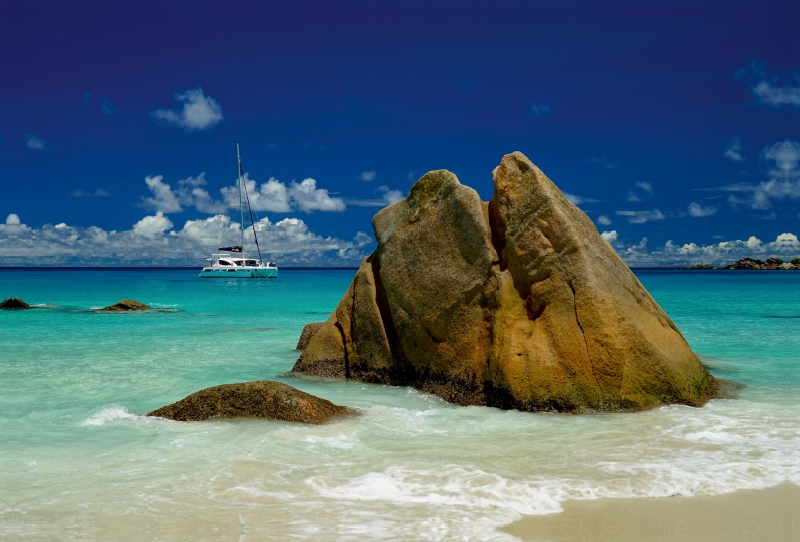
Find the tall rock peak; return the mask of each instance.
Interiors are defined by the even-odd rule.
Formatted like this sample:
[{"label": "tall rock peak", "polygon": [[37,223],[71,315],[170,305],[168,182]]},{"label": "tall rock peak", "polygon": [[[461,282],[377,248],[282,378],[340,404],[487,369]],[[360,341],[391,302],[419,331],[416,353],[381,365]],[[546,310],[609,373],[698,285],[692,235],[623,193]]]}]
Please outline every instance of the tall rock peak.
[{"label": "tall rock peak", "polygon": [[495,192],[488,205],[447,170],[431,171],[415,183],[407,198],[378,211],[373,220],[378,249],[364,262],[332,316],[310,340],[294,371],[417,387],[459,404],[477,404],[527,410],[586,411],[637,410],[669,403],[700,405],[716,393],[717,386],[671,321],[582,211],[572,204],[544,174],[520,152],[506,155],[492,174]]}]

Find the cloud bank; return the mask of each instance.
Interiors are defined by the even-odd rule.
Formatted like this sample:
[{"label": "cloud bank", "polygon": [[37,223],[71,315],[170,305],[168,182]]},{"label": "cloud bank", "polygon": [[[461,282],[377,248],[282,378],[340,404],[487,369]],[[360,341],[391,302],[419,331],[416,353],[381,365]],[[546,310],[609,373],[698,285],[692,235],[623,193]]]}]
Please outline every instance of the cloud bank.
[{"label": "cloud bank", "polygon": [[[79,266],[201,266],[210,253],[219,246],[236,243],[240,235],[238,224],[225,215],[216,215],[203,219],[186,221],[181,229],[176,229],[171,219],[161,211],[143,218],[124,231],[109,231],[93,226],[87,228],[75,227],[62,223],[54,226],[49,224],[37,229],[25,225],[16,214],[8,215],[4,224],[0,224],[0,265]],[[706,264],[725,265],[744,257],[766,258],[776,256],[789,260],[800,256],[800,242],[796,235],[787,232],[778,235],[774,241],[764,242],[752,235],[747,240],[732,240],[706,245],[695,243],[676,244],[670,241],[649,250],[646,237],[635,243],[623,241],[616,229],[601,233],[628,265],[635,267],[670,267]],[[300,218],[286,218],[275,223],[264,217],[256,225],[263,257],[284,266],[356,266],[365,257],[373,240],[371,236],[359,231],[351,241],[315,234]],[[246,235],[248,246],[253,246],[253,230],[247,229]]]},{"label": "cloud bank", "polygon": [[696,264],[725,265],[745,257],[764,259],[774,255],[787,261],[800,256],[800,242],[795,234],[782,232],[773,242],[764,242],[752,235],[746,240],[723,241],[715,244],[703,245],[695,243],[676,244],[669,240],[663,246],[648,250],[645,237],[639,244],[627,245],[616,241],[612,242],[607,238],[627,264],[633,267],[662,266],[666,267],[687,266]]},{"label": "cloud bank", "polygon": [[[70,226],[64,223],[53,225],[47,224],[37,229],[24,225],[16,214],[9,215],[4,224],[0,224],[0,265],[79,266],[201,266],[210,253],[220,246],[237,243],[240,236],[239,225],[223,214],[203,219],[186,221],[181,229],[174,229],[174,223],[161,211],[144,217],[126,231],[109,231],[93,226],[87,228]],[[357,266],[365,256],[364,247],[372,242],[372,237],[360,231],[351,241],[315,234],[300,218],[286,218],[275,223],[264,217],[256,225],[262,254],[264,258],[286,266]],[[254,247],[252,229],[248,229],[245,234],[247,246]]]}]

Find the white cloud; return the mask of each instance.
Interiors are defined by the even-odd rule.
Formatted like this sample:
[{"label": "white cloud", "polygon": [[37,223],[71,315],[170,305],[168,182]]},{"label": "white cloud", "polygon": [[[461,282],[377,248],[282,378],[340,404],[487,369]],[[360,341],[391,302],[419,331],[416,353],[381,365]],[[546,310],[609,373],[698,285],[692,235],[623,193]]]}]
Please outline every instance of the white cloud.
[{"label": "white cloud", "polygon": [[784,259],[790,259],[800,255],[800,242],[795,234],[789,233],[781,233],[773,242],[765,243],[754,236],[750,236],[747,240],[738,240],[726,241],[708,245],[703,245],[692,242],[681,244],[675,244],[670,240],[663,246],[650,251],[640,245],[625,247],[617,245],[620,254],[627,263],[632,266],[684,266],[696,264],[726,265],[744,257],[749,257],[765,259],[771,256],[778,256]]},{"label": "white cloud", "polygon": [[[315,179],[309,178],[299,183],[293,181],[289,186],[272,177],[266,182],[260,185],[246,173],[243,178],[247,193],[242,192],[242,201],[249,197],[250,207],[254,212],[267,212],[288,213],[296,209],[304,212],[323,211],[343,211],[346,207],[344,200],[330,195],[327,189],[317,188]],[[180,181],[175,189],[163,181],[163,176],[147,176],[145,181],[153,197],[143,198],[141,203],[143,207],[166,213],[176,213],[192,207],[201,212],[210,214],[225,213],[228,208],[239,206],[239,191],[237,184],[219,189],[223,199],[218,200],[211,197],[203,187],[207,184],[204,172],[196,177],[189,177]]]},{"label": "white cloud", "polygon": [[630,191],[628,193],[627,201],[632,202],[638,202],[642,201],[634,192]]},{"label": "white cloud", "polygon": [[175,213],[183,211],[178,195],[174,194],[170,186],[163,182],[163,175],[147,176],[145,182],[152,193],[153,197],[143,199],[143,206],[147,207],[151,207],[160,213]]},{"label": "white cloud", "polygon": [[551,104],[543,102],[533,102],[529,105],[528,112],[528,117],[536,117],[546,115],[552,113],[553,109]]},{"label": "white cloud", "polygon": [[607,169],[614,169],[618,167],[618,165],[608,159],[604,156],[593,156],[589,161],[594,164],[596,164]]},{"label": "white cloud", "polygon": [[158,109],[150,112],[151,116],[168,124],[184,128],[188,131],[211,129],[224,119],[221,106],[214,98],[204,95],[202,88],[197,88],[175,93],[174,98],[182,108],[178,109]]},{"label": "white cloud", "polygon": [[81,190],[74,190],[72,194],[75,197],[83,198],[86,197],[108,197],[111,195],[107,191],[101,188],[99,188],[93,192],[88,192]]},{"label": "white cloud", "polygon": [[115,115],[119,112],[118,108],[107,98],[104,98],[103,102],[101,106],[101,111],[105,114],[111,116]]},{"label": "white cloud", "polygon": [[[623,244],[617,236],[613,234],[613,245],[623,259],[631,266],[686,266],[696,264],[726,265],[744,257],[765,259],[771,256],[780,256],[787,260],[800,255],[800,242],[795,234],[784,233],[777,236],[774,242],[766,243],[752,235],[746,240],[724,241],[706,246],[692,242],[677,245],[670,240],[663,247],[647,250],[647,238],[643,238],[639,243],[632,245]],[[615,232],[603,232],[602,236],[606,238]]]},{"label": "white cloud", "polygon": [[166,230],[173,227],[173,223],[168,218],[164,216],[162,212],[158,211],[155,216],[146,216],[132,226],[133,235],[135,235],[152,239],[158,234],[162,234]]},{"label": "white cloud", "polygon": [[627,217],[629,222],[634,224],[643,223],[650,221],[655,221],[664,219],[665,217],[662,212],[655,208],[651,211],[617,211],[616,215]]},{"label": "white cloud", "polygon": [[[241,235],[238,224],[225,215],[217,215],[204,219],[186,221],[182,229],[175,231],[172,223],[162,212],[142,218],[127,231],[107,231],[93,226],[87,228],[70,226],[64,223],[53,226],[48,224],[37,230],[21,224],[18,215],[8,215],[5,224],[0,224],[0,263],[10,260],[15,263],[49,265],[200,265],[216,247],[236,241]],[[359,231],[351,241],[315,234],[300,218],[286,218],[274,224],[266,217],[256,223],[262,256],[281,265],[357,265],[365,256],[363,248],[372,242],[372,237]],[[254,249],[252,228],[248,228],[245,233],[247,247]]]},{"label": "white cloud", "polygon": [[365,171],[360,174],[360,179],[363,181],[368,182],[373,181],[376,177],[377,176],[375,171],[369,170],[371,171]]},{"label": "white cloud", "polygon": [[33,133],[25,134],[26,143],[26,147],[30,149],[37,150],[46,150],[49,148],[46,140],[43,138]]},{"label": "white cloud", "polygon": [[[261,184],[260,189],[256,181],[249,178],[249,174],[246,173],[244,177],[245,185],[252,210],[258,212],[270,212],[287,213],[292,210],[289,193],[286,185],[272,177],[269,178],[267,182]],[[220,190],[228,206],[239,205],[239,194],[237,186],[233,185]],[[243,193],[242,197],[244,200],[245,196]]]},{"label": "white cloud", "polygon": [[704,207],[699,204],[695,202],[689,203],[688,210],[690,216],[695,217],[703,217],[710,216],[716,213],[717,208],[713,207]]},{"label": "white cloud", "polygon": [[289,194],[296,206],[301,210],[305,212],[322,211],[343,211],[346,207],[344,201],[340,198],[330,196],[327,189],[320,189],[316,188],[316,180],[312,178],[307,178],[300,183],[292,182],[289,188]]},{"label": "white cloud", "polygon": [[766,146],[762,151],[761,157],[767,166],[767,181],[763,181],[757,184],[740,183],[713,189],[730,192],[739,192],[747,195],[746,200],[732,195],[727,199],[732,205],[745,204],[756,210],[769,210],[772,206],[773,200],[790,199],[800,199],[800,143],[787,140]]},{"label": "white cloud", "polygon": [[607,216],[603,215],[600,215],[597,220],[598,224],[606,226],[612,223],[611,219]]},{"label": "white cloud", "polygon": [[735,162],[739,163],[745,161],[745,158],[742,153],[744,149],[741,139],[737,137],[731,137],[724,151],[723,152],[723,156]]},{"label": "white cloud", "polygon": [[600,200],[598,200],[571,194],[566,192],[562,192],[566,199],[575,205],[580,205],[584,203],[591,202],[596,202]]},{"label": "white cloud", "polygon": [[401,200],[404,198],[403,193],[399,190],[393,190],[384,185],[378,187],[375,191],[379,197],[375,199],[347,199],[346,202],[349,205],[372,207],[384,207]]},{"label": "white cloud", "polygon": [[[641,190],[647,193],[649,196],[653,196],[654,191],[651,183],[644,181],[636,182],[636,186]],[[643,200],[638,194],[633,191],[629,191],[628,194],[627,201],[632,202],[639,202]]]},{"label": "white cloud", "polygon": [[604,231],[601,233],[601,237],[610,243],[614,243],[618,239],[618,235],[616,230],[612,230],[610,231]]},{"label": "white cloud", "polygon": [[739,70],[736,75],[736,79],[742,79],[751,87],[754,97],[758,103],[778,108],[783,106],[800,107],[800,77],[795,73],[790,73],[768,76],[766,72],[766,61],[754,60],[747,66]]},{"label": "white cloud", "polygon": [[786,105],[796,107],[800,106],[800,87],[796,86],[785,87],[777,86],[773,82],[763,81],[753,87],[753,94],[760,102],[771,106],[780,107]]}]

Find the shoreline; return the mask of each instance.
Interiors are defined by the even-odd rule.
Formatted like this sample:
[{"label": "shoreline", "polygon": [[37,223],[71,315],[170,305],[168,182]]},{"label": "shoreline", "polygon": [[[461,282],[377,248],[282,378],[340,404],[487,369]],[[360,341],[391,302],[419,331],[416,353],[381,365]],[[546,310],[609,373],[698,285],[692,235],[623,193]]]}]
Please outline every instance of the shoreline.
[{"label": "shoreline", "polygon": [[719,495],[703,495],[691,497],[604,499],[565,502],[561,513],[538,516],[527,516],[499,530],[527,542],[641,542],[663,542],[679,540],[683,542],[742,542],[755,540],[788,541],[800,540],[800,487],[788,481],[765,489],[747,489]]}]

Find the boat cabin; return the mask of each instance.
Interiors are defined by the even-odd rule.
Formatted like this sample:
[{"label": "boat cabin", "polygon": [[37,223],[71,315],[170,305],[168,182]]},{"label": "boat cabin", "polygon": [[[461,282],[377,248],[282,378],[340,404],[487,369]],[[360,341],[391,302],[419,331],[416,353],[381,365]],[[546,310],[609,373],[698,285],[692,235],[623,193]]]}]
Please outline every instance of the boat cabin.
[{"label": "boat cabin", "polygon": [[268,262],[264,264],[259,260],[255,259],[239,257],[234,257],[227,254],[214,254],[207,260],[212,262],[209,267],[225,267],[229,268],[244,267],[255,267],[260,268],[265,267],[270,268],[274,268],[277,266],[272,262]]}]

